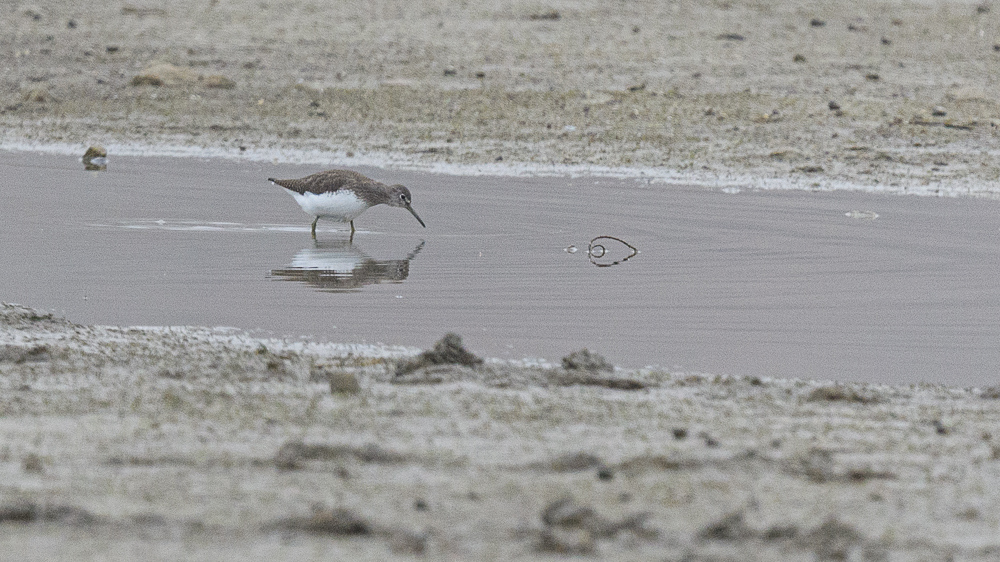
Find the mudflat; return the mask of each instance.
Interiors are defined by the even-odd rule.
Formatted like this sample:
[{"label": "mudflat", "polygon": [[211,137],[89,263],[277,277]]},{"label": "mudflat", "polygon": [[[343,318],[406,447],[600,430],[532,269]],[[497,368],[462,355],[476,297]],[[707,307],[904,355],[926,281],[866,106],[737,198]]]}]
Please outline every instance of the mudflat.
[{"label": "mudflat", "polygon": [[[1000,515],[1000,391],[927,385],[888,386],[614,370],[593,355],[578,353],[557,367],[471,361],[450,338],[432,360],[410,364],[418,350],[256,340],[236,332],[199,328],[117,328],[77,325],[28,308],[6,304],[0,311],[0,549],[24,559],[166,559],[437,558],[499,560],[594,554],[606,559],[791,560],[995,559]],[[508,2],[311,3],[209,2],[80,4],[54,0],[1,7],[0,147],[75,152],[97,143],[116,151],[203,149],[219,155],[310,153],[336,164],[363,158],[395,166],[506,170],[617,170],[675,181],[755,187],[850,188],[909,193],[994,196],[1000,190],[997,128],[1000,109],[994,71],[1000,59],[1000,21],[989,3],[849,2],[806,6],[791,2]]]},{"label": "mudflat", "polygon": [[616,371],[593,352],[575,351],[558,366],[528,366],[482,360],[464,350],[459,336],[444,337],[431,351],[415,356],[415,350],[255,340],[237,332],[196,328],[113,328],[76,325],[30,309],[6,304],[0,311],[0,466],[5,473],[0,495],[0,544],[5,552],[55,559],[150,557],[208,559],[332,557],[359,559],[436,558],[488,560],[531,559],[565,555],[599,555],[602,559],[865,560],[948,558],[983,560],[995,558],[1000,482],[1000,389],[960,389],[929,385],[904,387],[731,377],[681,376],[659,371]]},{"label": "mudflat", "polygon": [[528,167],[633,168],[674,181],[766,187],[855,188],[901,192],[994,194],[999,190],[1000,96],[995,71],[1000,61],[1000,19],[988,2],[840,2],[828,5],[787,2],[478,2],[425,2],[206,2],[78,4],[57,1],[7,4],[0,12],[4,63],[0,68],[0,145],[18,147],[57,143],[85,148],[87,144],[202,147],[233,154],[249,152],[269,160],[277,150],[318,150],[335,162],[364,157],[381,164]]}]

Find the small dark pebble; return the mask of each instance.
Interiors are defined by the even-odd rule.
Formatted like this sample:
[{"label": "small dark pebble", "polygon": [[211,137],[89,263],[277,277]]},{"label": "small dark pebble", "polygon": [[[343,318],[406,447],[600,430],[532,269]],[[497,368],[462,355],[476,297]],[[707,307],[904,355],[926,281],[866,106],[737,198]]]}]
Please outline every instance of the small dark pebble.
[{"label": "small dark pebble", "polygon": [[608,468],[602,468],[597,471],[597,476],[599,480],[605,481],[609,481],[614,478],[614,474],[612,470]]},{"label": "small dark pebble", "polygon": [[821,173],[825,170],[822,166],[807,165],[803,166],[793,169],[796,171],[806,173]]},{"label": "small dark pebble", "polygon": [[804,55],[800,54],[796,54],[793,58],[793,62],[801,63],[806,62],[806,58]]},{"label": "small dark pebble", "polygon": [[744,41],[746,39],[743,35],[735,33],[726,33],[715,36],[719,40],[740,41]]},{"label": "small dark pebble", "polygon": [[561,19],[561,15],[558,11],[554,10],[550,10],[550,11],[538,13],[534,13],[529,16],[529,19],[534,20],[548,20],[555,21]]},{"label": "small dark pebble", "polygon": [[97,158],[102,158],[107,157],[107,151],[102,146],[98,145],[91,145],[85,152],[82,158],[85,162]]},{"label": "small dark pebble", "polygon": [[41,457],[35,453],[29,453],[22,461],[22,468],[26,473],[40,474],[44,473],[44,463]]},{"label": "small dark pebble", "polygon": [[485,72],[481,71],[477,71],[474,76],[478,79],[484,79],[485,77]]},{"label": "small dark pebble", "polygon": [[747,525],[742,510],[728,514],[716,522],[710,524],[703,529],[699,534],[699,538],[706,540],[727,541],[745,541],[754,538],[756,532]]},{"label": "small dark pebble", "polygon": [[457,74],[457,70],[453,68],[447,68],[443,70],[444,76],[456,76]]},{"label": "small dark pebble", "polygon": [[822,27],[826,25],[826,23],[824,20],[816,19],[812,19],[809,24],[813,27]]},{"label": "small dark pebble", "polygon": [[632,31],[634,34],[638,34],[640,32],[640,28],[637,24],[636,26],[633,26]]},{"label": "small dark pebble", "polygon": [[674,439],[678,440],[682,440],[686,439],[688,433],[686,428],[673,428],[672,432]]},{"label": "small dark pebble", "polygon": [[932,423],[938,435],[946,435],[951,433],[951,428],[947,427],[939,420],[935,419]]},{"label": "small dark pebble", "polygon": [[425,500],[419,498],[414,501],[414,509],[418,511],[428,511],[428,505]]},{"label": "small dark pebble", "polygon": [[77,25],[75,21],[71,19],[72,20],[68,20],[67,24],[67,28],[70,29],[74,29],[78,26]]},{"label": "small dark pebble", "polygon": [[865,78],[870,81],[876,81],[880,80],[880,75],[876,73],[870,73],[866,74]]},{"label": "small dark pebble", "polygon": [[120,50],[120,46],[110,45],[106,47],[106,52],[110,54],[116,53]]},{"label": "small dark pebble", "polygon": [[838,103],[834,101],[830,101],[828,104],[828,108],[831,110],[837,110],[841,109],[841,107]]},{"label": "small dark pebble", "polygon": [[290,530],[296,530],[320,534],[343,535],[367,535],[372,532],[370,523],[350,510],[344,509],[330,509],[319,506],[313,508],[311,516],[303,517],[291,517],[280,522],[278,526]]},{"label": "small dark pebble", "polygon": [[892,41],[892,40],[886,37],[882,37],[881,39],[881,43],[884,45],[891,45]]}]

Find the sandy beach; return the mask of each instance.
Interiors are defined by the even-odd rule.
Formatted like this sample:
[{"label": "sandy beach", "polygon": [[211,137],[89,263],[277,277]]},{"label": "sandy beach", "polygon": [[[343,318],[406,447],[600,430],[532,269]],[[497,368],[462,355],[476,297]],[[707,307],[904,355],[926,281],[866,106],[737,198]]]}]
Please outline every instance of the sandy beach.
[{"label": "sandy beach", "polygon": [[615,559],[807,560],[992,559],[997,553],[999,390],[931,386],[903,387],[703,376],[678,376],[656,371],[609,371],[595,356],[575,356],[561,366],[529,367],[464,359],[453,344],[433,360],[407,366],[417,351],[254,340],[235,332],[196,328],[146,329],[79,326],[23,307],[7,305],[0,312],[0,357],[4,484],[0,501],[3,550],[25,559],[129,558],[140,551],[155,558],[225,559],[302,558],[394,559],[415,556],[471,560],[539,559],[569,553]]},{"label": "sandy beach", "polygon": [[848,188],[914,193],[995,195],[1000,189],[997,159],[1000,106],[995,70],[1000,62],[1000,22],[988,3],[847,2],[829,6],[746,2],[447,2],[431,0],[405,3],[342,2],[329,6],[308,2],[273,4],[195,1],[173,3],[119,2],[82,6],[58,1],[10,4],[0,11],[0,22],[10,31],[0,41],[6,59],[0,71],[0,148],[61,147],[81,153],[90,143],[155,153],[169,146],[200,147],[216,155],[251,153],[269,161],[284,151],[316,151],[335,163],[359,159],[384,166],[484,169],[501,174],[519,170],[624,170],[681,183],[815,189]]},{"label": "sandy beach", "polygon": [[[890,386],[614,369],[593,356],[571,355],[561,364],[535,366],[464,356],[455,339],[428,357],[418,349],[259,339],[231,329],[81,326],[23,304],[0,307],[0,551],[17,560],[143,559],[559,559],[575,555],[617,560],[994,560],[1000,551],[1000,389],[932,385]],[[355,2],[345,3],[216,1],[76,3],[57,0],[11,3],[0,8],[0,149],[80,154],[95,143],[116,154],[168,154],[291,160],[492,174],[608,172],[675,183],[766,188],[840,189],[995,198],[1000,192],[999,8],[980,2],[855,2],[808,6],[790,2]]]}]

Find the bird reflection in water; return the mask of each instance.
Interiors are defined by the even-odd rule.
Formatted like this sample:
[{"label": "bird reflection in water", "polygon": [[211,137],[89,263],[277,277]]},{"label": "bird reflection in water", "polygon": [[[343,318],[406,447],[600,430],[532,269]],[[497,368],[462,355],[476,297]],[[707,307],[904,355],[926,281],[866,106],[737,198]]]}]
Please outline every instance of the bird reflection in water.
[{"label": "bird reflection in water", "polygon": [[270,276],[279,280],[298,281],[324,292],[356,292],[366,285],[388,282],[393,283],[402,283],[409,275],[409,263],[420,251],[426,242],[422,241],[404,259],[388,260],[375,260],[349,240],[342,239],[319,242],[312,247],[300,250],[294,257],[291,263],[283,268],[272,270]]}]

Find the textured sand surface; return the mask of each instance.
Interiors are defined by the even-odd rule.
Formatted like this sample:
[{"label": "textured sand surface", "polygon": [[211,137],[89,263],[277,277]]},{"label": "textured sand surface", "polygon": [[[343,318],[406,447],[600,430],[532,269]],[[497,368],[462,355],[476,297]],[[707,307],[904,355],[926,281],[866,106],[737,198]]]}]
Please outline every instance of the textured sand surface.
[{"label": "textured sand surface", "polygon": [[[994,560],[1000,555],[1000,389],[893,387],[527,367],[489,362],[481,366],[429,366],[396,377],[396,363],[417,351],[258,341],[237,333],[205,329],[133,329],[78,326],[22,307],[4,306],[0,318],[0,549],[20,559],[389,559],[414,557],[483,560],[556,558],[567,553],[625,560]],[[308,151],[322,161],[420,167],[463,164],[462,170],[612,170],[681,181],[768,187],[846,188],[992,196],[1000,191],[998,155],[1000,8],[974,2],[481,2],[276,2],[214,1],[77,3],[55,0],[0,5],[0,147],[82,151],[90,143],[121,151],[200,147],[211,153],[276,158],[285,151]]]},{"label": "textured sand surface", "polygon": [[899,192],[996,194],[1000,189],[998,161],[1000,10],[978,2],[688,2],[538,2],[263,2],[198,0],[161,3],[8,2],[0,10],[2,64],[0,68],[0,144],[9,148],[60,142],[75,152],[94,142],[116,148],[192,146],[271,159],[277,150],[316,150],[313,159],[418,167],[442,164],[482,166],[497,174],[529,164],[534,169],[634,168],[632,172],[679,181],[776,187],[885,189]]},{"label": "textured sand surface", "polygon": [[0,550],[27,559],[143,558],[232,559],[346,558],[380,560],[413,556],[476,560],[536,559],[563,553],[596,554],[606,559],[769,560],[990,560],[1000,552],[995,530],[1000,520],[1000,391],[925,386],[899,387],[675,375],[664,372],[603,370],[589,357],[562,368],[521,367],[493,362],[469,366],[421,364],[398,367],[414,351],[263,341],[232,332],[192,328],[152,329],[79,326],[18,306],[0,308]]}]

